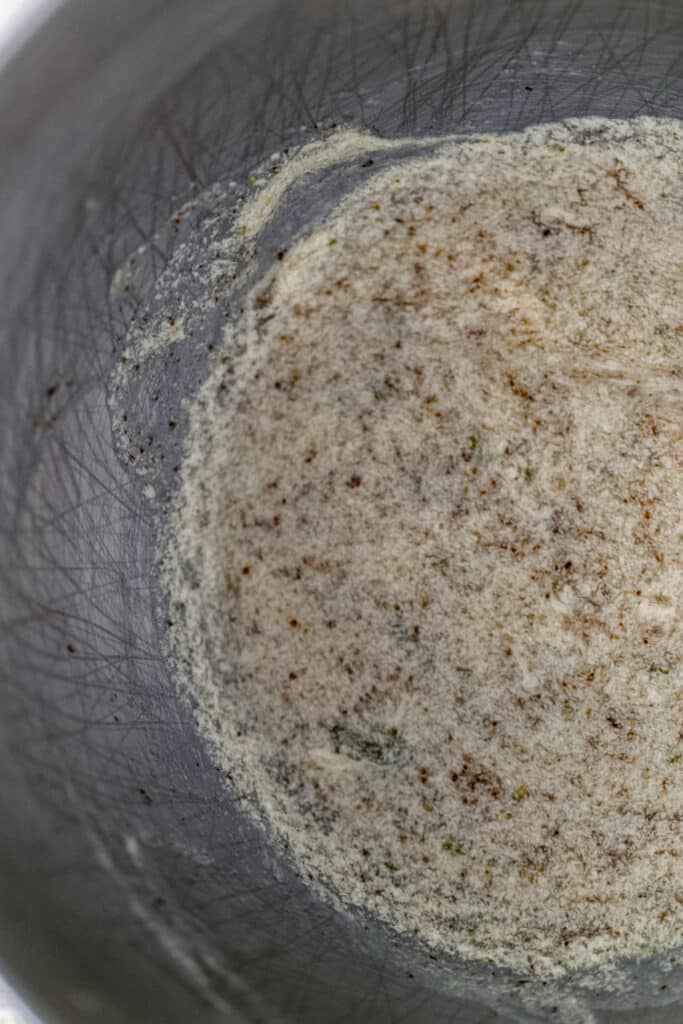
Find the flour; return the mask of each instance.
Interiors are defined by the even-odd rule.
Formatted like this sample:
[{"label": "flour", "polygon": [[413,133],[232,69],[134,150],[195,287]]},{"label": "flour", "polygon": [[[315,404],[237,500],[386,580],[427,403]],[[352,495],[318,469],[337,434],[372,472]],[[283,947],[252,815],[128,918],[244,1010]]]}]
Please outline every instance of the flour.
[{"label": "flour", "polygon": [[683,127],[643,118],[631,123],[584,121],[450,143],[379,171],[296,244],[250,294],[241,321],[226,330],[225,351],[193,405],[187,453],[165,545],[163,571],[173,616],[172,642],[197,704],[198,723],[239,791],[314,883],[441,951],[546,976],[672,949],[683,929],[681,814],[683,791],[683,568],[681,561],[683,490]]},{"label": "flour", "polygon": [[[280,153],[274,154],[265,169],[272,171],[274,164],[278,172],[275,178],[255,178],[254,184],[264,185],[241,210],[237,223],[238,235],[250,241],[256,238],[270,219],[285,195],[296,183],[310,175],[334,164],[344,162],[356,157],[367,156],[369,152],[384,153],[399,150],[405,146],[405,140],[372,138],[367,133],[349,129],[330,134],[326,139],[315,140],[304,146],[283,160]],[[426,137],[420,140],[414,140],[414,145],[422,147],[433,146],[436,140]]]}]

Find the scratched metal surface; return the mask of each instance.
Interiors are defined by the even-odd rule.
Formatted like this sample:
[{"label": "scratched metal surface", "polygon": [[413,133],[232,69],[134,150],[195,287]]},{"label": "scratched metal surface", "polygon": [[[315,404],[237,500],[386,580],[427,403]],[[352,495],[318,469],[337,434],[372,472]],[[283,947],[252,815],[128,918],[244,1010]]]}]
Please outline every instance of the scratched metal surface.
[{"label": "scratched metal surface", "polygon": [[[482,974],[466,999],[453,993],[456,971],[318,903],[287,867],[276,863],[234,806],[174,692],[155,609],[158,588],[153,569],[153,520],[135,474],[115,455],[104,385],[140,297],[114,302],[108,291],[114,269],[138,246],[147,244],[152,278],[163,271],[178,241],[167,220],[181,202],[215,180],[238,178],[304,126],[312,133],[346,115],[386,136],[516,127],[572,115],[683,114],[683,11],[678,0],[441,0],[258,2],[154,0],[109,4],[69,2],[0,78],[0,668],[0,954],[10,975],[48,1020],[174,1024],[196,1021],[476,1024],[513,1018],[489,1005],[500,979]],[[591,994],[595,1021],[663,1024],[680,1020],[681,1007],[667,1006],[663,978],[652,964],[634,970],[622,991]],[[534,1019],[562,1018],[564,1008],[546,1004]]]}]

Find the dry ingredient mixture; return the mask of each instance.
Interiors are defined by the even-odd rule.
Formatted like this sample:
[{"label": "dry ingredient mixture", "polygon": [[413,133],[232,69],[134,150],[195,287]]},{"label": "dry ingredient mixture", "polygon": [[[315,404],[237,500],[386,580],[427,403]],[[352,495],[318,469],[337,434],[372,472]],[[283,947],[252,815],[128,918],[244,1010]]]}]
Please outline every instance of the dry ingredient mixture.
[{"label": "dry ingredient mixture", "polygon": [[683,514],[683,126],[644,119],[629,123],[584,121],[442,144],[433,153],[380,170],[287,253],[251,295],[224,354],[194,405],[188,449],[163,567],[174,613],[173,643],[198,703],[198,722],[238,787],[314,882],[439,950],[547,974],[674,947],[683,929]]}]

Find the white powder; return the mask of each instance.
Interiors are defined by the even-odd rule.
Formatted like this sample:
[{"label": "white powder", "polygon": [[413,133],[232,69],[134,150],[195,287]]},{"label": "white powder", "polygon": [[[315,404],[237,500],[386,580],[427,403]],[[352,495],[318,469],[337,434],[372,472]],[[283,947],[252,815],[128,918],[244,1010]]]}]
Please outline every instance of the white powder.
[{"label": "white powder", "polygon": [[219,760],[312,881],[436,949],[545,975],[671,949],[683,929],[682,815],[683,781],[683,520],[683,126],[643,118],[631,123],[585,121],[443,144],[436,152],[380,171],[289,252],[254,292],[225,345],[243,358],[217,365],[195,404],[179,493],[165,547],[164,578],[174,610],[173,644],[198,704],[198,721]]},{"label": "white powder", "polygon": [[[239,236],[249,240],[255,239],[269,221],[288,190],[304,178],[336,163],[340,163],[371,152],[381,153],[399,149],[405,146],[405,139],[382,139],[349,128],[332,133],[326,139],[314,140],[283,160],[280,154],[275,154],[278,173],[274,179],[254,178],[255,183],[265,184],[242,209],[237,221]],[[433,146],[436,140],[427,137],[413,141],[414,145],[424,147]],[[269,170],[273,169],[273,158],[271,158]]]}]

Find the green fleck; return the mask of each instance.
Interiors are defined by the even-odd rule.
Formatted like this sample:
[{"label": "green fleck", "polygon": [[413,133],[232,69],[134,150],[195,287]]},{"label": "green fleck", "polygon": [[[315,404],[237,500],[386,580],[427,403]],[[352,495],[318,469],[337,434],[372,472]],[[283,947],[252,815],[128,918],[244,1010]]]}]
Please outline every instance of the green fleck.
[{"label": "green fleck", "polygon": [[396,603],[394,605],[394,611],[398,613],[401,613],[402,610],[400,604]]},{"label": "green fleck", "polygon": [[478,440],[476,436],[472,435],[469,439],[470,443],[470,449],[473,451],[477,449],[478,445]]},{"label": "green fleck", "polygon": [[668,759],[668,763],[670,764],[674,764],[680,762],[683,757],[683,754],[676,754]]},{"label": "green fleck", "polygon": [[337,239],[335,238],[329,240],[329,245],[332,246],[336,245],[337,243]]},{"label": "green fleck", "polygon": [[456,671],[463,674],[471,674],[473,670],[469,667],[465,666],[459,666],[461,665],[457,666],[456,667]]},{"label": "green fleck", "polygon": [[528,797],[528,788],[526,783],[522,782],[517,788],[513,795],[513,799],[518,802],[520,802]]},{"label": "green fleck", "polygon": [[563,704],[564,710],[570,713],[575,710],[574,705],[571,700],[565,697]]},{"label": "green fleck", "polygon": [[667,668],[653,664],[649,667],[649,673],[659,673],[664,675],[668,675],[669,671]]},{"label": "green fleck", "polygon": [[406,742],[395,728],[388,728],[378,723],[360,721],[353,726],[338,722],[330,730],[334,741],[339,747],[343,747],[346,754],[354,760],[365,760],[380,765],[395,764],[402,760],[406,747]]},{"label": "green fleck", "polygon": [[253,175],[249,177],[249,184],[255,184],[257,180],[257,177]]},{"label": "green fleck", "polygon": [[534,477],[534,470],[530,467],[526,467],[524,474],[525,478],[528,482],[532,481]]}]

